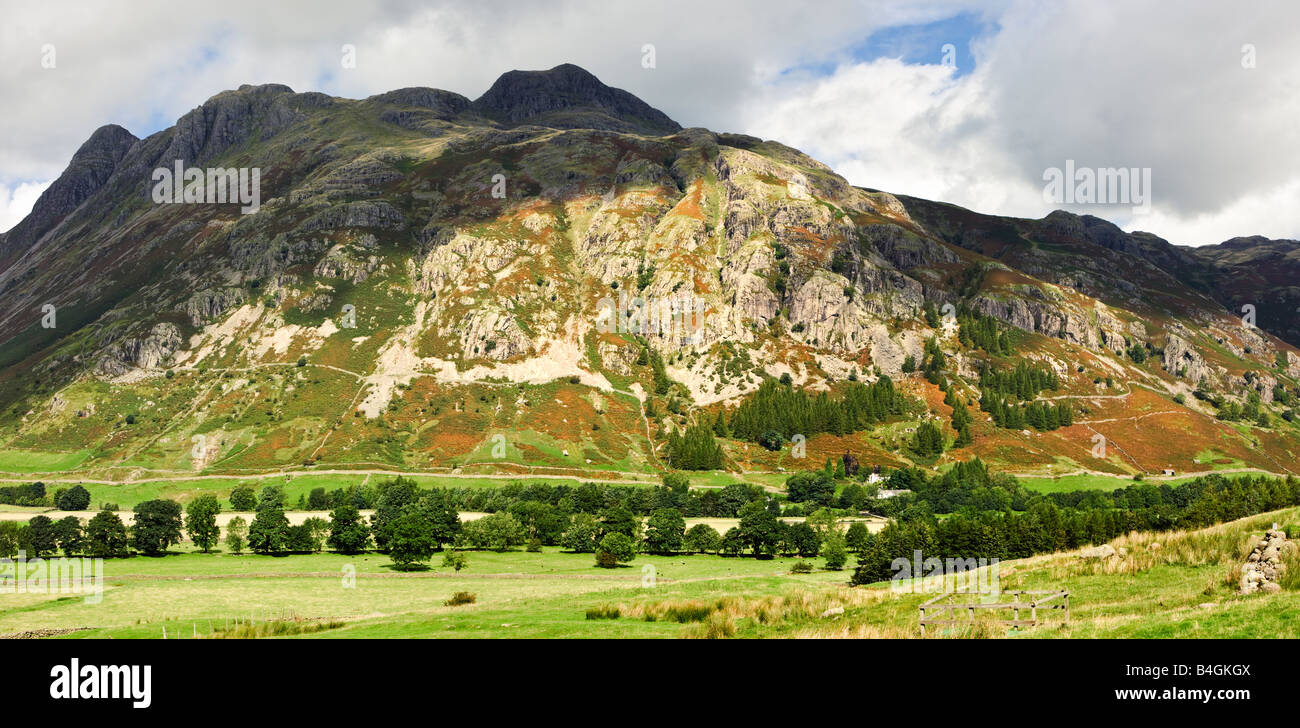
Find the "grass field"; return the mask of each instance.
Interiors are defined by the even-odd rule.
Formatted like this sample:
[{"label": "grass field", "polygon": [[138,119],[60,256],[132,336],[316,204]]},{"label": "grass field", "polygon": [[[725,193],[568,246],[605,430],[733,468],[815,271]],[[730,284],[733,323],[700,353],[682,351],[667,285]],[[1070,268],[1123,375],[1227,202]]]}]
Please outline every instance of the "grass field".
[{"label": "grass field", "polygon": [[74,469],[85,461],[92,454],[87,449],[70,452],[44,452],[25,450],[0,450],[0,472],[31,473],[64,471]]},{"label": "grass field", "polygon": [[[51,629],[68,637],[160,638],[250,634],[311,637],[918,637],[917,606],[934,594],[898,592],[885,585],[848,588],[849,570],[790,574],[795,558],[763,560],[714,556],[639,556],[631,565],[612,570],[594,568],[591,556],[547,548],[540,552],[469,552],[469,567],[459,574],[441,566],[437,555],[429,572],[394,572],[387,558],[378,554],[269,556],[186,553],[160,558],[137,557],[106,562],[103,601],[92,605],[77,595],[7,594],[0,603],[0,635]],[[1082,559],[1076,552],[1045,555],[999,564],[1000,589],[1068,589],[1071,602],[1070,623],[1057,620],[1015,632],[985,623],[930,632],[936,637],[1300,637],[1300,590],[1240,597],[1234,589],[1235,567],[1241,563],[1252,539],[1272,522],[1295,523],[1300,511],[1293,508],[1198,531],[1125,536],[1112,542],[1127,555],[1105,560]],[[450,607],[443,603],[461,590],[475,594],[475,603]]]},{"label": "grass field", "polygon": [[[1057,477],[1021,477],[1020,482],[1026,489],[1042,493],[1065,492],[1081,490],[1099,490],[1108,492],[1117,489],[1131,487],[1144,481],[1136,481],[1131,477],[1121,477],[1087,474],[1077,474]],[[1172,478],[1146,482],[1175,486],[1193,480],[1193,476],[1182,478]]]}]

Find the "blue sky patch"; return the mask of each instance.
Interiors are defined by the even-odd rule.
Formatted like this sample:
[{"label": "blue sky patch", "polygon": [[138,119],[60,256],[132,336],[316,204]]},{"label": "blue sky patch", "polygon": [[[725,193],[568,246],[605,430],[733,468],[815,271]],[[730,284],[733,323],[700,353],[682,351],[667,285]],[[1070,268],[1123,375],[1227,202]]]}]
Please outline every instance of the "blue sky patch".
[{"label": "blue sky patch", "polygon": [[975,60],[970,47],[974,39],[997,30],[996,25],[973,13],[964,13],[945,19],[923,24],[895,26],[877,31],[860,44],[850,49],[851,57],[858,62],[868,62],[882,58],[896,58],[907,64],[942,64],[949,58],[956,67],[955,77],[967,75],[974,70]]}]

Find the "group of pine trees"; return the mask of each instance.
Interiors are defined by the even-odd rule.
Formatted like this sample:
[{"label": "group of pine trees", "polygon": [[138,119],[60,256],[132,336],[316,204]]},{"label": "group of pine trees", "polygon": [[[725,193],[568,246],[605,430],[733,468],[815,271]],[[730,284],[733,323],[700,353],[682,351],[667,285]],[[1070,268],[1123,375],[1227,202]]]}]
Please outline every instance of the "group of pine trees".
[{"label": "group of pine trees", "polygon": [[963,447],[973,443],[973,437],[970,429],[973,419],[963,401],[959,398],[954,389],[950,386],[945,392],[944,402],[953,409],[951,421],[953,429],[957,434],[953,447]]},{"label": "group of pine trees", "polygon": [[684,470],[713,470],[722,468],[724,459],[722,449],[715,439],[713,428],[700,424],[689,426],[682,434],[674,430],[668,435],[667,456],[670,465],[674,468]]},{"label": "group of pine trees", "polygon": [[910,446],[911,450],[920,458],[929,458],[936,457],[945,450],[945,440],[941,429],[931,422],[926,421],[919,426],[913,436]]},{"label": "group of pine trees", "polygon": [[1020,400],[1030,400],[1045,390],[1055,390],[1059,388],[1059,382],[1055,373],[1048,369],[1022,360],[1012,370],[999,370],[982,361],[978,368],[980,389],[1005,397],[1014,397]]},{"label": "group of pine trees", "polygon": [[923,361],[921,369],[926,379],[942,389],[947,389],[947,383],[943,372],[947,363],[940,346],[935,338],[931,337],[925,343]]},{"label": "group of pine trees", "polygon": [[1073,424],[1073,408],[1067,403],[1054,404],[1036,401],[1020,404],[1002,399],[985,397],[981,399],[981,408],[989,413],[996,426],[1019,431],[1031,427],[1040,431],[1050,431],[1062,427],[1067,427]]},{"label": "group of pine trees", "polygon": [[652,375],[652,389],[654,393],[661,396],[667,394],[671,388],[673,382],[667,375],[664,361],[661,355],[653,349],[643,345],[641,350],[635,362],[638,366],[650,366]]},{"label": "group of pine trees", "polygon": [[768,379],[736,408],[729,423],[715,423],[715,431],[730,432],[731,437],[761,444],[773,450],[798,433],[808,437],[823,433],[843,435],[858,431],[907,411],[909,407],[908,399],[887,376],[882,376],[871,385],[851,381],[838,398],[823,392],[811,395],[787,382]]},{"label": "group of pine trees", "polygon": [[[951,420],[952,428],[956,435],[952,444],[954,448],[966,447],[974,442],[971,428],[973,418],[951,382],[944,377],[941,371],[936,371],[937,384],[945,394],[944,403],[953,409]],[[909,445],[913,453],[922,458],[931,458],[943,453],[947,445],[941,426],[931,422],[924,422],[917,429]],[[928,353],[926,361],[934,361]]]},{"label": "group of pine trees", "polygon": [[996,426],[1011,429],[1024,429],[1030,426],[1042,432],[1073,425],[1073,411],[1071,405],[1065,402],[1054,404],[1032,400],[1043,390],[1055,390],[1060,386],[1055,372],[1021,360],[1013,370],[998,370],[982,362],[979,371],[981,396],[980,403],[981,409],[989,414]]},{"label": "group of pine trees", "polygon": [[1239,403],[1225,397],[1216,397],[1213,401],[1219,410],[1216,416],[1218,419],[1230,421],[1246,421],[1261,427],[1268,427],[1270,423],[1267,410],[1261,406],[1261,398],[1257,392],[1251,390],[1243,403]]},{"label": "group of pine trees", "polygon": [[957,314],[959,341],[968,347],[983,349],[991,354],[1000,355],[1010,355],[1014,351],[1007,332],[993,316],[973,312],[964,307]]}]

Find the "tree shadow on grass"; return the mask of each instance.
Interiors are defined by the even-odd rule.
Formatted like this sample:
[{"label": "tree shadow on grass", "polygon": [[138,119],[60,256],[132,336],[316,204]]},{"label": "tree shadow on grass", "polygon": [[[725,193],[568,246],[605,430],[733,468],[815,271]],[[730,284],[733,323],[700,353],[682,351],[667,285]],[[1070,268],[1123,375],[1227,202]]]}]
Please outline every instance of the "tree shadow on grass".
[{"label": "tree shadow on grass", "polygon": [[399,572],[423,572],[430,571],[432,567],[427,563],[412,563],[406,564],[389,563],[381,565],[379,568]]}]

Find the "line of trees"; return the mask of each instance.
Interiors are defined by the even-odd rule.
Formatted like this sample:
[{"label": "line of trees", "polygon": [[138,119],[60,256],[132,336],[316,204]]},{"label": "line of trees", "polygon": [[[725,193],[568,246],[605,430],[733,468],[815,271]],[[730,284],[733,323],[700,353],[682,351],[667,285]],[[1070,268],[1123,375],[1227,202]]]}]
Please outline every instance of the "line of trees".
[{"label": "line of trees", "polygon": [[[175,501],[157,498],[135,505],[131,526],[127,525],[114,510],[105,509],[86,520],[71,515],[55,521],[44,515],[33,516],[26,524],[14,522],[0,523],[0,557],[14,555],[21,550],[34,557],[55,555],[114,558],[134,555],[161,556],[181,541],[184,531],[196,546],[206,553],[218,544],[221,532],[216,519],[222,507],[214,494],[204,494],[190,502],[182,518],[182,506]],[[238,553],[246,546],[261,553],[318,552],[323,547],[326,522],[319,518],[308,518],[303,524],[291,525],[283,512],[283,495],[278,487],[267,487],[263,493],[251,528],[242,518],[235,518],[228,526],[228,546]]]},{"label": "line of trees", "polygon": [[71,511],[86,510],[90,504],[90,495],[87,489],[78,484],[68,488],[59,488],[52,494],[48,494],[45,483],[38,481],[32,483],[0,487],[0,503],[23,506],[47,507],[52,506],[60,510]]},{"label": "line of trees", "polygon": [[[1137,485],[1107,493],[1096,491],[1026,495],[1009,475],[989,475],[982,465],[969,465],[965,471],[949,480],[947,475],[918,485],[915,497],[883,531],[868,538],[850,583],[863,584],[887,580],[894,574],[890,564],[898,557],[911,560],[916,549],[926,557],[969,559],[990,558],[1008,559],[1102,543],[1134,530],[1157,531],[1198,528],[1300,504],[1300,479],[1245,476],[1229,479],[1219,475],[1204,476],[1177,486]],[[1003,510],[981,509],[990,490],[1002,490],[1008,504]],[[951,508],[956,500],[971,503],[955,512],[938,507]],[[948,518],[936,519],[936,512],[953,512]]]},{"label": "line of trees", "polygon": [[[573,515],[569,526],[560,536],[560,545],[571,551],[596,554],[597,565],[608,566],[631,559],[636,551],[657,554],[692,553],[714,553],[733,556],[748,555],[759,557],[784,556],[816,557],[820,554],[828,557],[828,568],[840,568],[844,565],[845,539],[834,526],[835,518],[826,510],[819,511],[823,516],[792,524],[780,520],[780,503],[774,499],[750,502],[741,509],[739,523],[722,534],[707,524],[698,524],[687,530],[681,512],[670,507],[655,510],[644,523],[621,507],[612,508],[597,516],[581,513]],[[620,557],[611,562],[612,546],[620,547],[631,546],[634,550],[619,550]]]},{"label": "line of trees", "polygon": [[[634,559],[637,553],[701,553],[814,556],[824,552],[832,568],[842,567],[843,539],[824,507],[806,525],[780,522],[781,504],[754,485],[739,484],[693,492],[682,473],[668,473],[658,488],[582,485],[517,484],[495,489],[421,489],[412,481],[401,477],[377,485],[373,515],[366,519],[345,490],[330,495],[336,502],[328,520],[313,517],[301,524],[290,524],[284,510],[284,496],[280,486],[267,486],[258,493],[251,522],[238,515],[226,525],[225,546],[234,553],[250,551],[270,555],[319,551],[326,547],[345,554],[373,550],[389,555],[399,568],[417,568],[436,552],[451,549],[506,550],[521,546],[538,551],[543,544],[595,555],[597,565],[611,567]],[[11,555],[20,549],[34,556],[48,556],[61,549],[69,556],[123,557],[134,554],[163,555],[186,534],[204,552],[221,542],[217,518],[222,506],[214,495],[206,494],[192,500],[184,510],[175,501],[160,499],[143,502],[134,509],[134,523],[128,527],[114,511],[103,511],[84,523],[72,516],[57,522],[38,515],[27,524],[0,524],[0,555]],[[833,476],[822,471],[800,475],[812,484],[805,494],[796,482],[793,491],[811,507],[837,502]],[[686,515],[739,516],[740,523],[723,535],[704,523],[686,530]],[[849,484],[842,496],[848,504],[865,502],[866,496],[859,484]],[[490,513],[462,523],[459,508],[465,502]]]},{"label": "line of trees", "polygon": [[[689,490],[689,478],[683,472],[669,472],[664,475],[662,487],[648,488],[643,486],[594,483],[574,485],[519,481],[496,487],[450,487],[442,489],[452,505],[459,510],[492,513],[510,510],[516,503],[533,501],[555,506],[567,513],[597,513],[612,503],[620,503],[639,516],[645,516],[657,509],[666,507],[677,508],[686,517],[736,517],[742,505],[765,496],[761,487],[740,483],[704,490]],[[328,491],[322,488],[313,489],[303,500],[308,510],[329,511],[346,502],[360,510],[375,508],[394,480],[367,486],[349,486]]]}]

